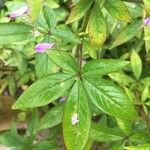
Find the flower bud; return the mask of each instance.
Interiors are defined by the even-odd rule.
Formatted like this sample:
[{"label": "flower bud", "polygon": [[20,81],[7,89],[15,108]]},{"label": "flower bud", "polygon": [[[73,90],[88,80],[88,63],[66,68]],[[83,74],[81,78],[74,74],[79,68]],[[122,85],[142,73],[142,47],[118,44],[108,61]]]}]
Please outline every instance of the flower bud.
[{"label": "flower bud", "polygon": [[9,15],[10,18],[15,18],[21,16],[26,13],[28,12],[28,7],[29,6],[25,5],[16,10],[12,11]]},{"label": "flower bud", "polygon": [[51,49],[54,45],[53,43],[38,43],[35,47],[36,52],[39,53],[45,53],[47,49]]},{"label": "flower bud", "polygon": [[144,20],[144,25],[149,26],[150,26],[150,17],[146,18]]}]

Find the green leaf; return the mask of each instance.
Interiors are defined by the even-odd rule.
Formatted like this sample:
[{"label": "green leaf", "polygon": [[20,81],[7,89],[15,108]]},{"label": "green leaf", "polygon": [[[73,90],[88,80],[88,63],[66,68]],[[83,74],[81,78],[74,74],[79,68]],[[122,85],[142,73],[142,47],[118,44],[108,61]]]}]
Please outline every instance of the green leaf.
[{"label": "green leaf", "polygon": [[148,53],[150,50],[150,27],[148,26],[144,26],[144,38],[146,51]]},{"label": "green leaf", "polygon": [[86,63],[82,69],[82,71],[83,75],[88,76],[97,76],[101,75],[101,76],[105,75],[109,73],[119,71],[117,70],[121,69],[127,65],[128,63],[127,61],[117,60],[108,59],[106,60],[107,59],[104,59],[100,60],[94,60],[90,61],[87,63]]},{"label": "green leaf", "polygon": [[80,0],[72,9],[69,17],[67,21],[66,20],[66,24],[68,24],[78,20],[84,16],[87,11],[90,7],[93,2],[93,0]]},{"label": "green leaf", "polygon": [[62,119],[63,109],[63,105],[58,105],[60,106],[56,106],[50,109],[44,116],[40,121],[38,126],[38,130],[49,128],[53,127],[61,123]]},{"label": "green leaf", "polygon": [[110,49],[114,48],[115,47],[125,43],[132,39],[133,37],[137,35],[137,31],[138,32],[141,30],[142,22],[141,20],[138,20],[130,24],[128,24],[119,32],[118,33],[116,36],[116,37],[112,44]]},{"label": "green leaf", "polygon": [[72,89],[66,104],[63,117],[63,132],[65,144],[67,148],[67,150],[83,150],[84,147],[88,139],[90,127],[91,120],[90,116],[90,112],[87,98],[84,91],[81,81],[77,81],[74,85]]},{"label": "green leaf", "polygon": [[107,29],[106,28],[106,23],[102,13],[100,9],[97,5],[95,5],[91,12],[89,21],[88,26],[88,28],[89,38],[93,46],[96,46],[94,47],[98,48],[105,42]]},{"label": "green leaf", "polygon": [[143,89],[141,98],[142,102],[145,102],[146,100],[149,96],[150,90],[149,91],[149,86],[147,84],[144,88],[144,91]]},{"label": "green leaf", "polygon": [[55,100],[64,94],[70,88],[74,81],[74,77],[70,76],[69,74],[59,73],[57,74],[53,74],[48,76],[41,79],[40,79],[34,83],[21,95],[17,101],[12,107],[14,109],[20,109],[31,108],[45,105]]},{"label": "green leaf", "polygon": [[124,3],[120,0],[105,0],[104,6],[109,13],[114,17],[119,20],[129,22],[131,21],[131,16],[129,11],[128,10],[128,9]]},{"label": "green leaf", "polygon": [[110,148],[109,150],[124,150],[124,147],[126,143],[125,141],[120,141],[113,143]]},{"label": "green leaf", "polygon": [[52,35],[53,34],[57,37],[62,39],[64,41],[74,43],[78,43],[79,41],[79,37],[78,39],[77,35],[74,34],[69,28],[63,27],[59,27],[55,29],[52,31]]},{"label": "green leaf", "polygon": [[35,61],[36,61],[35,68],[36,72],[36,76],[39,78],[41,78],[50,74],[51,73],[53,73],[57,71],[58,70],[55,64],[51,61],[46,53],[42,53],[44,54],[36,54]]},{"label": "green leaf", "polygon": [[36,19],[37,19],[42,8],[43,2],[43,0],[27,0],[27,1],[29,8],[30,12],[29,10],[30,15],[34,22]]},{"label": "green leaf", "polygon": [[150,148],[150,144],[141,144],[143,145],[133,146],[125,147],[126,150],[149,150]]},{"label": "green leaf", "polygon": [[128,136],[130,135],[132,130],[133,122],[132,122],[128,120],[127,120],[123,119],[125,120],[117,119],[117,123],[119,127],[127,137]]},{"label": "green leaf", "polygon": [[121,84],[122,85],[127,85],[128,86],[135,82],[133,78],[132,79],[129,75],[122,73],[118,72],[116,73],[110,73],[109,76],[111,79]]},{"label": "green leaf", "polygon": [[43,9],[44,16],[47,24],[51,32],[53,29],[54,29],[57,23],[57,17],[55,13],[50,7],[44,6]]},{"label": "green leaf", "polygon": [[8,86],[10,94],[13,96],[15,95],[17,88],[17,86],[15,82],[14,78],[11,78],[9,82],[9,85]]},{"label": "green leaf", "polygon": [[121,89],[114,84],[108,81],[103,79],[95,78],[84,77],[83,81],[86,92],[91,101],[101,110],[106,113],[117,118],[129,120],[132,120],[137,118],[137,114],[134,108],[134,106],[130,99],[129,99]]},{"label": "green leaf", "polygon": [[92,124],[91,130],[90,133],[90,137],[95,140],[98,141],[105,142],[116,141],[120,140],[124,138],[121,134],[117,133],[115,129],[112,129],[102,125],[98,124]]},{"label": "green leaf", "polygon": [[88,53],[93,59],[97,59],[97,51],[95,47],[87,40],[83,40],[83,50],[88,52]]},{"label": "green leaf", "polygon": [[35,146],[31,149],[34,150],[56,150],[59,148],[55,146],[57,145],[56,144],[52,142],[47,140],[44,140],[39,143],[35,144]]},{"label": "green leaf", "polygon": [[32,30],[33,28],[31,26],[21,23],[0,23],[0,45],[10,44],[14,42],[18,42],[30,39],[31,38]]},{"label": "green leaf", "polygon": [[146,13],[146,16],[150,16],[150,0],[143,0]]},{"label": "green leaf", "polygon": [[139,77],[140,78],[142,71],[142,63],[141,59],[136,51],[133,50],[131,54],[131,61],[130,59],[131,63],[131,67],[133,71],[134,75],[138,81]]},{"label": "green leaf", "polygon": [[11,128],[11,131],[5,132],[5,133],[0,135],[0,143],[12,148],[16,148],[21,149],[23,148],[25,143],[24,138],[21,137],[23,136],[20,136],[17,132],[16,126],[15,128],[13,128],[15,127]]},{"label": "green leaf", "polygon": [[48,55],[50,59],[54,62],[60,67],[66,71],[72,74],[76,74],[77,72],[77,64],[72,56],[67,52],[63,51],[52,50],[48,52]]},{"label": "green leaf", "polygon": [[95,0],[96,4],[100,7],[98,8],[102,8],[105,2],[105,0]]}]

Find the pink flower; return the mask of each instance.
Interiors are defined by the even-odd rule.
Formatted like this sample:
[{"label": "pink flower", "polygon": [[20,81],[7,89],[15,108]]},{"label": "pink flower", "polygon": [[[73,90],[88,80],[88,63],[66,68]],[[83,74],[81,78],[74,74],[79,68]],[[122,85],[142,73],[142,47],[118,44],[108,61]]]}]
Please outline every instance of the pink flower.
[{"label": "pink flower", "polygon": [[150,17],[144,19],[144,24],[148,26],[150,26]]},{"label": "pink flower", "polygon": [[10,18],[15,18],[21,16],[26,13],[28,12],[28,7],[29,6],[25,5],[16,10],[12,11],[9,15]]},{"label": "pink flower", "polygon": [[36,52],[39,53],[45,53],[47,49],[51,49],[54,45],[53,43],[38,43],[35,47]]}]

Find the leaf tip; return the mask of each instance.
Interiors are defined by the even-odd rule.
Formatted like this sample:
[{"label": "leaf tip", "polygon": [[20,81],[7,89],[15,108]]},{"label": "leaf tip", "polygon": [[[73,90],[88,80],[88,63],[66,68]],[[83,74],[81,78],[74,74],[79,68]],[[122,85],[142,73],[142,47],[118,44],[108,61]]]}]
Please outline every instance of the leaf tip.
[{"label": "leaf tip", "polygon": [[12,105],[11,109],[15,110],[16,108],[15,104],[13,105]]}]

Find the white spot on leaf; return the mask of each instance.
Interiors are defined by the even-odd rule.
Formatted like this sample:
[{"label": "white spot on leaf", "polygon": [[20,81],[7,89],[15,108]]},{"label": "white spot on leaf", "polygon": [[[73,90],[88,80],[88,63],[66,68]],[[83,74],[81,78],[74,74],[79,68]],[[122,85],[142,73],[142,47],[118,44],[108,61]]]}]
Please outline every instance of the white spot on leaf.
[{"label": "white spot on leaf", "polygon": [[73,114],[71,122],[72,122],[72,125],[74,125],[78,123],[79,121],[78,114],[76,113],[74,114]]}]

